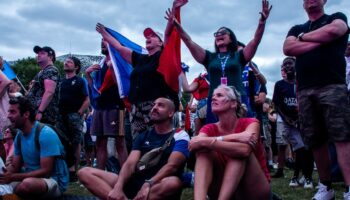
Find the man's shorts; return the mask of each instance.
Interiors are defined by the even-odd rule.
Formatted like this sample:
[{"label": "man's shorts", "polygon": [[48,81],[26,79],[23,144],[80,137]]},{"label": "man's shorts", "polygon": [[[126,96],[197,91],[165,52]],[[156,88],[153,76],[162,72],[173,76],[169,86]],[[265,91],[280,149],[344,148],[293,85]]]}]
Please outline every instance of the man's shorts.
[{"label": "man's shorts", "polygon": [[302,140],[301,134],[299,129],[295,127],[289,125],[284,122],[277,122],[276,142],[279,145],[286,145],[291,144],[293,151],[295,151],[299,149],[304,147],[303,138]]},{"label": "man's shorts", "polygon": [[[47,186],[47,191],[45,193],[41,193],[40,199],[55,199],[59,197],[63,194],[59,188],[58,184],[56,180],[52,178],[42,178],[43,182],[44,180]],[[12,186],[13,190],[22,182],[11,182],[10,185]]]},{"label": "man's shorts", "polygon": [[66,135],[70,140],[74,144],[80,144],[82,140],[83,134],[83,122],[84,124],[83,117],[78,113],[67,113],[69,114],[64,114],[60,115],[57,125],[60,130],[64,133],[66,134]]},{"label": "man's shorts", "polygon": [[118,129],[119,127],[119,110],[117,109],[111,109],[109,110],[94,110],[94,112],[92,118],[91,129],[90,131],[91,135],[100,136],[112,137],[116,137],[119,131]]},{"label": "man's shorts", "polygon": [[322,87],[315,87],[308,89],[301,90],[297,94],[299,106],[299,115],[301,126],[301,131],[304,136],[304,141],[307,146],[316,147],[323,145],[329,140],[333,142],[339,142],[350,141],[350,105],[347,99],[347,89],[345,85],[339,84],[333,84]]}]

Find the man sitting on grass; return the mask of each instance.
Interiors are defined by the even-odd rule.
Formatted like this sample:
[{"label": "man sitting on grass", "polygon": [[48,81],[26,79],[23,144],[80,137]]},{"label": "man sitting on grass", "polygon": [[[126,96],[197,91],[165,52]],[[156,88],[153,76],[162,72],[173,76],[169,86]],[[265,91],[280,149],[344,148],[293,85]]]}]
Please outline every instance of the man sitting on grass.
[{"label": "man sitting on grass", "polygon": [[[78,173],[79,179],[90,192],[102,199],[161,199],[172,198],[180,195],[182,185],[179,178],[189,153],[188,146],[189,136],[185,131],[181,131],[174,134],[172,122],[175,109],[174,103],[170,100],[165,98],[158,98],[154,103],[154,105],[150,112],[151,121],[154,123],[154,127],[138,135],[134,141],[132,151],[124,164],[119,175],[101,170],[88,167],[81,169]],[[162,147],[169,137],[173,137],[169,146],[164,149],[162,156],[157,165],[145,170],[136,169],[137,164],[141,157],[146,153],[157,147]]]}]

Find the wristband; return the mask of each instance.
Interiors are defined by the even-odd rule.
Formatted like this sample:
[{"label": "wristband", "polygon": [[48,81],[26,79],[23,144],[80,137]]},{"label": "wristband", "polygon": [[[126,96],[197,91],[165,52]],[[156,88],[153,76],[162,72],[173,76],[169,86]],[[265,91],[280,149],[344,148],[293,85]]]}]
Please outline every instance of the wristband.
[{"label": "wristband", "polygon": [[152,179],[147,179],[146,178],[145,183],[148,183],[150,186],[151,188],[153,186],[154,182]]},{"label": "wristband", "polygon": [[299,41],[304,41],[302,37],[303,37],[305,33],[303,32],[301,33],[297,36],[297,37]]},{"label": "wristband", "polygon": [[223,136],[219,136],[215,138],[217,139],[215,140],[222,141],[224,140]]}]

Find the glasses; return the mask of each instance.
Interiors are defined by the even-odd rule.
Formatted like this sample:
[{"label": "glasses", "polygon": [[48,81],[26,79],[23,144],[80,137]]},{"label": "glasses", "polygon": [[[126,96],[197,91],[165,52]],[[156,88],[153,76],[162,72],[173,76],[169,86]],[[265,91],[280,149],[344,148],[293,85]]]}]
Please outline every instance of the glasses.
[{"label": "glasses", "polygon": [[220,30],[214,33],[214,37],[223,36],[221,35],[229,34],[229,32],[227,30],[223,29],[224,30]]}]

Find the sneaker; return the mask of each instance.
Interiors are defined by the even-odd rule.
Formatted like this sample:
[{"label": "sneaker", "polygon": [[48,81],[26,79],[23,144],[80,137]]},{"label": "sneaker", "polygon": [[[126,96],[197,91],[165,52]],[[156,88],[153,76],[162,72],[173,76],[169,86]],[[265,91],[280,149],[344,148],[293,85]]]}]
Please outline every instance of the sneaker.
[{"label": "sneaker", "polygon": [[318,187],[319,187],[317,192],[312,199],[313,200],[334,200],[335,198],[335,194],[333,189],[327,190],[327,186],[326,186],[321,183],[319,183]]},{"label": "sneaker", "polygon": [[297,177],[293,177],[290,182],[289,185],[289,187],[298,187],[299,185],[299,183]]},{"label": "sneaker", "polygon": [[305,177],[303,175],[298,181],[300,185],[304,185],[305,183]]},{"label": "sneaker", "polygon": [[313,189],[313,183],[311,179],[310,178],[306,178],[304,182],[304,189]]},{"label": "sneaker", "polygon": [[350,192],[346,192],[348,193],[343,193],[343,196],[344,200],[350,200]]}]

